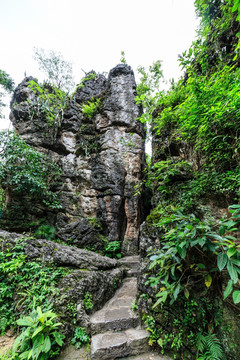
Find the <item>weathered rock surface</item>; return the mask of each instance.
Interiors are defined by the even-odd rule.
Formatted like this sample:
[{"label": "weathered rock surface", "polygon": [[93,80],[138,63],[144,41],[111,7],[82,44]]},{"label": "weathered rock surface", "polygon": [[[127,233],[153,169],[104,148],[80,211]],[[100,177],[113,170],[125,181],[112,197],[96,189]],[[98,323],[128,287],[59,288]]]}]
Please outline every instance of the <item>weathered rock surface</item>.
[{"label": "weathered rock surface", "polygon": [[72,345],[71,345],[67,347],[66,347],[57,358],[56,360],[91,360],[90,356],[90,352],[88,348],[85,346],[79,349],[74,349],[76,348]]},{"label": "weathered rock surface", "polygon": [[72,345],[70,345],[66,347],[56,359],[57,360],[91,360],[89,348],[86,346],[84,346],[80,349],[74,349],[76,348]]},{"label": "weathered rock surface", "polygon": [[127,277],[137,277],[137,276],[139,272],[139,261],[140,259],[138,255],[134,255],[136,256],[127,256],[120,259],[119,260],[120,263],[125,267],[126,267],[127,271]]},{"label": "weathered rock surface", "polygon": [[171,360],[168,356],[157,354],[159,353],[151,352],[147,352],[149,353],[142,354],[135,356],[125,357],[118,360]]},{"label": "weathered rock surface", "polygon": [[124,330],[129,328],[136,327],[140,324],[140,319],[138,315],[131,310],[131,306],[136,297],[137,291],[137,282],[136,278],[129,278],[124,280],[122,287],[121,287],[102,309],[94,313],[90,318],[91,329],[91,333],[94,334],[102,333],[108,331],[115,331]]},{"label": "weathered rock surface", "polygon": [[[72,334],[73,329],[72,322],[73,317],[77,314],[77,322],[78,326],[84,327],[89,334],[90,332],[90,320],[89,316],[92,312],[100,309],[114,294],[117,289],[121,284],[124,273],[121,269],[116,269],[105,271],[88,271],[84,269],[76,270],[63,278],[58,284],[59,292],[59,296],[53,299],[54,306],[59,314],[61,315],[61,319],[64,323],[64,331],[67,335]],[[86,294],[90,297],[91,305],[87,307],[84,299],[86,299]]]},{"label": "weathered rock surface", "polygon": [[33,259],[38,258],[45,262],[50,263],[56,264],[58,266],[67,266],[67,267],[84,269],[93,270],[103,270],[112,269],[120,264],[115,259],[111,259],[93,252],[69,246],[62,245],[51,241],[40,239],[30,239],[26,241],[25,252],[29,259]]},{"label": "weathered rock surface", "polygon": [[[120,358],[130,358],[135,355],[140,356],[139,359],[147,360],[148,359],[163,359],[167,360],[167,358],[162,358],[150,352],[150,347],[148,343],[149,334],[145,329],[140,327],[140,322],[141,320],[138,314],[134,312],[131,308],[137,294],[137,278],[133,277],[124,279],[122,286],[108,302],[104,306],[102,309],[96,312],[90,317],[91,331],[93,335],[91,343],[91,360],[112,360]],[[136,266],[136,257],[127,257],[121,261],[132,270],[133,265]]]},{"label": "weathered rock surface", "polygon": [[[121,64],[110,71],[108,79],[93,72],[91,76],[87,75],[85,80],[78,88],[61,115],[61,119],[50,126],[46,117],[41,109],[41,103],[37,117],[36,110],[36,94],[28,87],[29,81],[36,80],[30,77],[24,79],[22,83],[16,88],[12,102],[12,109],[11,120],[16,130],[28,143],[44,153],[48,154],[50,159],[62,166],[62,187],[58,189],[62,210],[53,212],[45,209],[45,217],[59,230],[58,236],[65,240],[71,238],[76,246],[96,249],[103,248],[103,241],[89,227],[86,219],[97,219],[101,226],[101,233],[111,241],[120,241],[122,245],[122,252],[126,255],[137,254],[138,247],[139,226],[142,220],[141,203],[141,195],[135,195],[135,187],[141,183],[144,161],[144,127],[137,119],[141,114],[141,108],[135,103],[136,87],[133,71],[128,65]],[[88,116],[82,111],[83,105],[98,100],[99,104],[93,116]],[[38,220],[30,210],[24,214],[29,221]]]},{"label": "weathered rock surface", "polygon": [[116,359],[123,356],[134,355],[146,352],[149,350],[148,339],[149,335],[146,330],[140,329],[131,328],[125,331],[117,332],[108,332],[101,334],[95,335],[92,340],[91,351],[91,360],[97,360],[101,359],[104,360],[109,360]]}]

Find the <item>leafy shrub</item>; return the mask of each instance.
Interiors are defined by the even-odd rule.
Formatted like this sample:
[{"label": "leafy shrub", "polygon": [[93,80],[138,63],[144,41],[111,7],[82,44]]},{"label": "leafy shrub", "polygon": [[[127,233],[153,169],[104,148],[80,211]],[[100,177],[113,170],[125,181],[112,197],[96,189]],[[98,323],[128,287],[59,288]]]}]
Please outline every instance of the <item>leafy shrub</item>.
[{"label": "leafy shrub", "polygon": [[120,250],[121,248],[121,243],[118,241],[110,241],[112,242],[108,242],[105,248],[105,255],[112,258],[116,258],[118,259],[122,257]]},{"label": "leafy shrub", "polygon": [[50,159],[43,154],[40,153],[27,144],[16,134],[12,132],[6,132],[0,132],[0,143],[2,147],[0,167],[0,183],[3,189],[11,189],[14,193],[24,195],[29,194],[34,199],[40,199],[48,206],[52,208],[59,208],[60,206],[55,193],[52,192],[49,186],[50,182],[52,187],[60,181],[60,176],[61,172],[60,168],[48,160]]},{"label": "leafy shrub", "polygon": [[92,295],[88,292],[86,292],[84,296],[83,302],[84,304],[85,310],[91,310],[93,308]]},{"label": "leafy shrub", "polygon": [[97,100],[92,99],[92,101],[90,101],[82,106],[82,111],[84,115],[90,119],[95,115],[97,111],[101,104],[101,103],[100,99],[95,99]]},{"label": "leafy shrub", "polygon": [[52,359],[60,352],[60,348],[63,344],[63,339],[66,337],[59,332],[59,327],[62,323],[57,323],[56,320],[57,315],[50,310],[45,312],[42,312],[41,308],[37,306],[37,310],[34,310],[30,315],[16,321],[18,325],[24,327],[23,331],[17,338],[14,343],[12,352],[13,358],[17,360],[19,359],[24,360],[24,359],[43,360]]},{"label": "leafy shrub", "polygon": [[39,238],[50,240],[53,240],[55,238],[56,230],[53,226],[47,224],[43,224],[38,227],[38,228],[35,232],[36,237]]},{"label": "leafy shrub", "polygon": [[29,88],[34,92],[36,96],[32,99],[28,101],[29,111],[29,115],[32,120],[39,121],[39,118],[46,119],[48,127],[58,127],[61,123],[63,119],[63,113],[66,106],[67,101],[67,97],[65,92],[57,87],[51,84],[47,83],[39,84],[33,80],[29,82]]},{"label": "leafy shrub", "polygon": [[75,346],[76,350],[77,349],[81,348],[82,345],[87,344],[90,342],[90,338],[89,337],[86,333],[85,329],[82,327],[78,327],[75,329],[74,336],[71,341],[71,344]]},{"label": "leafy shrub", "polygon": [[25,314],[33,310],[36,306],[40,306],[46,309],[51,307],[49,300],[52,296],[56,295],[58,291],[56,285],[60,278],[66,275],[68,271],[63,268],[58,268],[53,265],[48,267],[40,262],[34,261],[31,262],[27,260],[24,251],[24,245],[25,239],[19,239],[16,243],[13,249],[5,253],[0,251],[0,319],[0,334],[4,334],[8,327],[15,326],[16,320],[20,313]]},{"label": "leafy shrub", "polygon": [[157,300],[152,308],[154,308],[160,304],[165,302],[169,296],[170,302],[172,305],[182,291],[188,299],[191,289],[196,281],[199,285],[204,283],[207,289],[219,281],[219,273],[227,271],[229,281],[224,293],[224,298],[228,297],[232,292],[233,302],[236,304],[240,302],[240,290],[233,290],[233,286],[238,282],[239,277],[240,255],[240,247],[237,243],[236,238],[232,234],[237,231],[240,223],[240,205],[233,205],[229,208],[232,213],[232,219],[222,222],[219,232],[215,232],[208,224],[197,219],[194,214],[184,215],[180,212],[161,219],[156,225],[164,231],[162,238],[162,246],[160,250],[153,253],[150,257],[151,262],[150,269],[155,268],[155,275],[149,278],[148,283],[153,287],[159,289],[155,295]]}]

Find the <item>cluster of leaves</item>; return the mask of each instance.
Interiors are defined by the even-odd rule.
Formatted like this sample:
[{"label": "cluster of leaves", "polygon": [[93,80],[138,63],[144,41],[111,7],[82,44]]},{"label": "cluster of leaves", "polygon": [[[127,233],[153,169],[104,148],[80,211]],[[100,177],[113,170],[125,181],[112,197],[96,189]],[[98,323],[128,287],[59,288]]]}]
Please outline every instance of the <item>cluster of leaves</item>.
[{"label": "cluster of leaves", "polygon": [[[14,83],[12,79],[5,71],[1,70],[0,71],[0,85],[3,89],[5,91],[9,93],[11,93],[14,89]],[[0,119],[2,116],[1,110],[3,106],[5,106],[4,102],[3,102],[2,98],[4,95],[4,93],[0,92]]]},{"label": "cluster of leaves", "polygon": [[59,88],[49,83],[43,83],[43,85],[38,84],[35,80],[30,80],[28,87],[33,91],[35,95],[33,99],[28,100],[29,108],[29,114],[32,119],[36,119],[40,122],[40,119],[46,119],[48,126],[53,127],[57,127],[61,124],[63,117],[64,110],[66,106],[67,101],[67,97],[65,92]]},{"label": "cluster of leaves", "polygon": [[238,87],[240,70],[233,67],[224,66],[221,70],[217,71],[209,77],[192,75],[184,86],[173,86],[165,97],[159,98],[159,103],[163,109],[155,120],[155,130],[158,135],[163,136],[167,133],[169,144],[172,140],[187,142],[193,146],[196,152],[200,152],[202,163],[208,164],[214,164],[216,169],[226,170],[230,170],[236,167],[239,162],[239,136],[240,126],[238,122],[240,107]]},{"label": "cluster of leaves", "polygon": [[17,324],[23,328],[22,332],[15,341],[12,352],[12,358],[15,360],[22,360],[26,359],[31,360],[45,360],[54,358],[58,355],[63,344],[63,339],[66,337],[59,332],[59,327],[61,323],[57,323],[56,320],[57,315],[50,310],[42,313],[41,307],[37,307],[37,309],[32,311],[30,315],[17,320]]},{"label": "cluster of leaves", "polygon": [[153,253],[150,258],[151,262],[150,269],[155,268],[154,276],[150,276],[148,283],[153,287],[158,289],[155,296],[157,300],[152,308],[154,308],[163,303],[169,298],[171,305],[182,292],[188,298],[191,290],[197,283],[199,288],[204,283],[207,289],[213,286],[217,289],[223,278],[227,276],[229,280],[224,293],[224,300],[232,293],[232,297],[235,304],[240,303],[240,290],[234,290],[234,286],[238,283],[240,272],[240,247],[237,243],[237,238],[231,234],[239,231],[240,213],[240,205],[233,205],[229,208],[232,213],[232,218],[227,221],[223,221],[217,233],[208,224],[197,219],[193,214],[187,215],[174,212],[167,217],[160,219],[155,225],[165,232],[162,238],[162,249]]},{"label": "cluster of leaves", "polygon": [[[148,294],[154,293],[152,316],[148,324],[153,341],[161,347],[171,347],[178,351],[187,346],[189,351],[197,347],[199,351],[197,356],[201,359],[222,359],[222,351],[212,335],[208,333],[210,323],[212,334],[218,325],[216,313],[213,308],[206,313],[206,306],[200,305],[200,296],[204,296],[208,305],[218,296],[237,310],[240,301],[239,280],[240,273],[239,222],[240,205],[234,205],[228,208],[233,217],[217,225],[216,219],[212,222],[207,220],[207,215],[200,210],[208,195],[208,200],[213,196],[231,204],[239,201],[240,176],[239,157],[239,134],[240,130],[239,117],[239,51],[237,47],[239,40],[239,20],[240,2],[236,0],[195,0],[195,6],[201,21],[197,39],[192,45],[179,59],[186,75],[176,83],[172,82],[171,87],[167,92],[159,90],[161,76],[155,84],[151,85],[151,74],[142,77],[136,101],[144,106],[145,114],[140,120],[150,122],[154,137],[153,147],[154,151],[152,165],[146,181],[151,184],[154,192],[154,205],[158,205],[149,216],[147,223],[156,226],[161,245],[159,250],[153,249],[150,255],[151,263],[148,285],[152,287]],[[193,299],[198,304],[191,312],[190,320],[186,320],[186,315],[181,314],[177,332],[171,326],[171,321],[168,321],[169,329],[163,327],[161,318],[165,309],[168,317],[173,313],[177,317]],[[199,331],[203,340],[196,344],[196,335]],[[149,91],[145,84],[150,85]]]},{"label": "cluster of leaves", "polygon": [[101,100],[98,98],[94,100],[93,97],[91,102],[90,100],[87,104],[83,104],[82,108],[82,112],[87,118],[92,119],[95,114],[96,114],[98,110],[101,106]]},{"label": "cluster of leaves", "polygon": [[61,170],[57,165],[49,161],[49,158],[43,154],[37,151],[28,145],[16,134],[12,132],[1,132],[0,135],[1,153],[0,172],[0,182],[3,189],[11,189],[14,193],[24,195],[28,194],[33,198],[40,199],[48,206],[52,208],[59,208],[60,206],[55,193],[52,190],[60,180]]},{"label": "cluster of leaves", "polygon": [[111,242],[107,242],[104,251],[104,255],[108,257],[113,258],[120,259],[122,257],[121,250],[121,243],[118,241],[109,241]]},{"label": "cluster of leaves", "polygon": [[145,110],[139,120],[144,123],[152,123],[152,117],[158,103],[159,96],[162,94],[162,91],[159,91],[159,86],[162,79],[163,75],[161,68],[161,60],[157,60],[151,65],[148,70],[143,67],[138,67],[138,71],[140,75],[140,79],[139,83],[137,87],[137,95],[135,99],[136,103],[142,105]]},{"label": "cluster of leaves", "polygon": [[224,360],[226,359],[221,345],[218,339],[215,334],[207,333],[209,334],[203,334],[199,333],[197,336],[197,350],[198,348],[197,356],[197,360],[212,360],[216,359],[220,360]]},{"label": "cluster of leaves", "polygon": [[53,296],[57,294],[57,290],[56,285],[60,278],[66,276],[66,269],[54,267],[55,266],[48,267],[36,261],[29,262],[26,258],[24,251],[24,247],[25,239],[19,239],[12,250],[0,253],[0,281],[1,285],[0,294],[0,333],[3,334],[8,327],[14,326],[19,315],[19,313],[26,314],[37,306],[40,306],[46,309],[50,309],[51,306],[49,300]]},{"label": "cluster of leaves", "polygon": [[93,306],[92,295],[88,292],[86,292],[84,296],[83,302],[84,304],[85,310],[90,310],[92,309],[94,305]]},{"label": "cluster of leaves", "polygon": [[84,345],[89,344],[90,340],[89,336],[86,333],[85,329],[82,327],[77,327],[75,330],[74,335],[71,341],[71,344],[75,346],[76,349],[78,349],[82,347],[82,345]]}]

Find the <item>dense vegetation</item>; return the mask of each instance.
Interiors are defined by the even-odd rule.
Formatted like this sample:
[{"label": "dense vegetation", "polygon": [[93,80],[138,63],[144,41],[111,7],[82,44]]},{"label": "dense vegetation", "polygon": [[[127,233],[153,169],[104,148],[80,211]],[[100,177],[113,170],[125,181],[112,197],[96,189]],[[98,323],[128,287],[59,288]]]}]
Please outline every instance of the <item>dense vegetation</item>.
[{"label": "dense vegetation", "polygon": [[[179,60],[185,72],[185,76],[176,83],[172,83],[169,91],[160,91],[155,82],[161,79],[160,62],[154,64],[148,73],[145,69],[141,69],[142,81],[138,89],[137,101],[143,104],[146,110],[141,120],[151,122],[153,141],[153,157],[151,167],[145,182],[147,187],[153,188],[153,209],[147,219],[148,233],[157,233],[161,240],[160,249],[149,249],[150,266],[148,284],[152,290],[140,296],[147,299],[150,295],[153,306],[143,316],[151,334],[151,343],[159,346],[162,350],[173,350],[177,359],[184,359],[192,352],[192,359],[225,359],[222,338],[228,336],[231,330],[227,329],[223,330],[223,309],[226,303],[239,314],[239,295],[240,259],[238,234],[239,230],[239,192],[240,180],[239,151],[240,113],[239,90],[239,52],[238,48],[239,28],[239,1],[195,0],[196,12],[201,19],[198,37],[189,50],[184,52]],[[212,211],[217,208],[229,208],[228,218],[220,219],[222,214]],[[224,342],[226,356],[232,351],[235,360],[234,344]]]},{"label": "dense vegetation", "polygon": [[[237,352],[231,331],[223,316],[226,306],[239,318],[240,291],[239,287],[240,271],[239,229],[240,223],[240,121],[240,98],[239,93],[240,71],[239,43],[240,25],[240,0],[195,0],[196,13],[201,19],[197,40],[178,58],[186,74],[177,83],[173,82],[168,91],[161,91],[162,70],[160,61],[155,62],[147,72],[142,66],[139,70],[141,77],[136,101],[144,106],[145,112],[140,120],[147,123],[153,138],[153,157],[142,186],[152,197],[152,209],[146,220],[145,231],[151,239],[153,233],[161,240],[159,246],[150,248],[147,254],[149,262],[146,290],[139,295],[139,303],[143,319],[150,333],[150,344],[157,347],[163,352],[171,350],[175,359],[220,360],[228,358],[230,351],[234,360]],[[11,326],[25,327],[13,350],[13,358],[53,359],[64,342],[49,299],[57,294],[56,283],[67,274],[65,269],[46,266],[37,262],[28,262],[23,251],[24,239],[0,253],[0,315],[0,330],[2,334]],[[20,196],[26,195],[45,204],[52,209],[60,207],[53,189],[60,179],[60,169],[14,134],[0,133],[1,150],[0,177],[2,205],[5,201],[5,188]],[[63,86],[68,92],[72,85],[71,68],[51,51],[48,58],[41,49],[35,51],[40,65],[47,73],[52,84],[47,83],[40,85],[33,80],[29,85],[37,96],[35,102],[29,103],[29,112],[32,118],[43,116],[49,128],[59,126],[68,97],[59,87]],[[87,343],[89,339],[83,328],[76,328],[72,343],[78,346]],[[119,245],[117,241],[106,244],[104,255],[120,258]],[[100,105],[100,99],[84,105],[82,109],[85,116],[91,118]],[[0,71],[0,84],[7,90],[12,92],[13,82],[5,72]],[[54,229],[42,226],[37,231],[39,236],[54,238]],[[84,304],[86,309],[92,307],[91,294],[85,293]],[[228,213],[225,217],[220,210],[228,208]],[[24,315],[24,319],[18,320],[19,311]],[[61,69],[65,69],[65,77],[61,77]],[[124,51],[121,63],[126,63]]]}]

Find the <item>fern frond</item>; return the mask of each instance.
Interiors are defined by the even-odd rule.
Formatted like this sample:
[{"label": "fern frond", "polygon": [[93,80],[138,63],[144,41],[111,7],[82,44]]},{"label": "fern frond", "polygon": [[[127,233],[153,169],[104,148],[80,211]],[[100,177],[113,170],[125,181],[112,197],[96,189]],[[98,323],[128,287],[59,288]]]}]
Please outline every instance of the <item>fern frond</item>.
[{"label": "fern frond", "polygon": [[[197,356],[198,360],[203,360],[201,359],[208,360],[226,360],[225,355],[220,342],[216,335],[211,333],[205,334],[198,333],[197,336],[196,343],[198,351],[198,352],[202,353],[200,357],[199,358],[197,353]],[[206,352],[203,354],[204,350]]]}]

